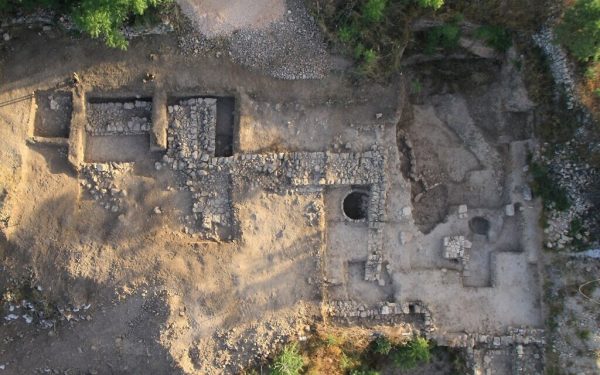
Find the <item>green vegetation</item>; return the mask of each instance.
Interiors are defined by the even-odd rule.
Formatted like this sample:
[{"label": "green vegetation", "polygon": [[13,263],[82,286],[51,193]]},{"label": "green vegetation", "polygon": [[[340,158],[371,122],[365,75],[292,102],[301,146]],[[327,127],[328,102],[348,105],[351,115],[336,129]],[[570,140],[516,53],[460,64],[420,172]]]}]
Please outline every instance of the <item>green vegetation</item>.
[{"label": "green vegetation", "polygon": [[512,39],[510,34],[507,29],[499,26],[485,25],[478,28],[475,32],[475,36],[479,39],[483,40],[487,44],[492,47],[501,52],[505,52],[511,47],[512,43]]},{"label": "green vegetation", "polygon": [[560,187],[551,179],[547,167],[535,162],[531,164],[531,173],[534,180],[532,186],[534,193],[542,198],[545,207],[550,208],[552,207],[560,211],[564,211],[570,207],[570,204],[568,198],[564,189]]},{"label": "green vegetation", "polygon": [[[378,375],[382,372],[386,372],[393,368],[405,370],[413,369],[428,364],[433,357],[438,362],[447,363],[453,374],[463,373],[466,365],[460,351],[441,347],[436,347],[425,338],[417,336],[408,341],[398,338],[391,338],[384,335],[371,336],[363,332],[350,332],[335,328],[319,331],[307,341],[301,344],[293,343],[286,346],[273,360],[269,367],[271,375],[278,375],[305,374],[309,375],[332,374],[367,375]],[[252,369],[245,372],[251,374]]]},{"label": "green vegetation", "polygon": [[392,349],[392,344],[388,338],[384,336],[379,336],[373,341],[372,345],[373,349],[372,349],[374,353],[384,355],[388,355]]},{"label": "green vegetation", "polygon": [[460,28],[455,21],[439,26],[433,27],[428,31],[426,36],[425,53],[430,54],[441,48],[445,50],[457,48],[460,37]]},{"label": "green vegetation", "polygon": [[411,81],[410,92],[412,94],[418,95],[419,94],[422,92],[423,88],[421,81],[417,78],[416,78]]},{"label": "green vegetation", "polygon": [[435,10],[439,9],[440,8],[444,5],[445,0],[417,0],[417,2],[421,7],[426,8],[431,8]]},{"label": "green vegetation", "polygon": [[385,13],[384,13],[387,6],[387,0],[367,0],[362,6],[361,11],[363,19],[368,23],[378,23],[382,21],[384,17]]},{"label": "green vegetation", "polygon": [[94,38],[102,38],[108,46],[122,49],[126,49],[128,44],[120,29],[127,23],[144,16],[148,10],[169,3],[171,0],[0,0],[0,11],[14,11],[18,9],[48,8],[69,14],[80,29]]},{"label": "green vegetation", "polygon": [[339,345],[340,339],[333,335],[334,334],[330,334],[326,336],[325,341],[327,346],[335,346]]},{"label": "green vegetation", "polygon": [[351,372],[350,370],[350,375],[380,375],[380,372],[375,370],[352,370]]},{"label": "green vegetation", "polygon": [[304,367],[304,360],[301,354],[300,354],[296,343],[292,343],[284,347],[282,351],[276,358],[272,366],[271,373],[273,375],[299,375]]},{"label": "green vegetation", "polygon": [[600,60],[600,0],[576,0],[574,4],[566,10],[564,17],[561,23],[557,28],[557,32],[560,42],[566,46],[576,58],[582,61]]},{"label": "green vegetation", "polygon": [[397,71],[400,65],[400,60],[409,39],[409,22],[413,17],[423,13],[438,9],[444,4],[444,0],[361,0],[335,1],[331,0],[319,1],[313,0],[316,15],[320,24],[331,40],[356,60],[359,74],[364,76],[384,78]]},{"label": "green vegetation", "polygon": [[415,337],[405,345],[397,346],[392,354],[394,362],[398,367],[405,370],[412,369],[423,363],[428,363],[431,358],[431,345],[427,339],[420,337]]},{"label": "green vegetation", "polygon": [[587,341],[591,336],[591,332],[587,329],[581,329],[577,330],[577,336],[583,341]]}]

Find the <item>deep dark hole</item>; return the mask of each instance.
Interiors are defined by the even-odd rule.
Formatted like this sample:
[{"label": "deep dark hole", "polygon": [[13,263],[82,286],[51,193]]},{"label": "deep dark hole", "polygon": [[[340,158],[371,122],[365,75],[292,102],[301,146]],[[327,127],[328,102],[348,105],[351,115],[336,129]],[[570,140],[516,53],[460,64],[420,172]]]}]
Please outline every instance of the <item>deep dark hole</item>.
[{"label": "deep dark hole", "polygon": [[347,195],[343,202],[343,208],[344,212],[348,218],[355,220],[361,220],[366,218],[368,210],[369,196],[367,193],[359,191],[355,191]]},{"label": "deep dark hole", "polygon": [[487,235],[490,229],[490,222],[486,219],[482,217],[473,217],[469,222],[469,226],[472,232],[477,233],[475,234]]},{"label": "deep dark hole", "polygon": [[219,97],[217,100],[217,112],[216,135],[215,156],[220,157],[227,157],[233,155],[234,131],[234,122],[235,100],[233,97]]}]

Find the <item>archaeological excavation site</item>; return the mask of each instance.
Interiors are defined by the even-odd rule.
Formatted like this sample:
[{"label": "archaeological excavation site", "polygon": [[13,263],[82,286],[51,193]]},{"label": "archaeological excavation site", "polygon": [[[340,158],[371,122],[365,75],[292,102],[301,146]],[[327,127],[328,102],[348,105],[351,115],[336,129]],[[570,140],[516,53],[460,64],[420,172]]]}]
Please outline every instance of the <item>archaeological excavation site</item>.
[{"label": "archaeological excavation site", "polygon": [[[520,2],[506,1],[467,6],[461,1],[400,1],[205,0],[145,1],[142,11],[132,5],[113,5],[126,18],[98,34],[86,28],[85,1],[67,1],[73,8],[22,7],[18,1],[0,2],[0,358],[0,374],[351,374],[432,374],[515,375],[600,373],[598,216],[600,176],[592,151],[598,140],[593,112],[572,88],[577,77],[562,46],[552,42],[551,22],[558,22],[565,9],[551,1],[527,0],[533,10],[525,17],[511,12]],[[568,133],[555,127],[569,117],[579,124]]]}]

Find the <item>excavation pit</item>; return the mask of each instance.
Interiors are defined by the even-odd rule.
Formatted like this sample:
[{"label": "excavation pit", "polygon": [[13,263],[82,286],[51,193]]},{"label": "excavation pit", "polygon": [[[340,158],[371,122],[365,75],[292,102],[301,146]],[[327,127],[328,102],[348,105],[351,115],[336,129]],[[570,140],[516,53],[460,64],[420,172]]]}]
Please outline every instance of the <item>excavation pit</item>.
[{"label": "excavation pit", "polygon": [[217,109],[216,132],[215,157],[228,157],[233,155],[234,149],[234,124],[235,98],[231,97],[219,97],[217,100]]},{"label": "excavation pit", "polygon": [[368,214],[369,198],[369,194],[364,191],[353,191],[344,198],[342,206],[344,214],[348,218],[352,220],[359,221],[366,220]]},{"label": "excavation pit", "polygon": [[229,157],[234,154],[235,134],[235,108],[236,102],[234,97],[224,96],[185,96],[181,97],[172,97],[167,101],[168,109],[168,121],[171,128],[183,127],[189,129],[193,138],[198,142],[198,149],[211,154],[216,157]]},{"label": "excavation pit", "polygon": [[87,136],[85,150],[85,162],[90,163],[123,162],[134,162],[146,158],[150,150],[150,143],[149,134],[143,135],[119,135],[97,136]]},{"label": "excavation pit", "polygon": [[87,120],[86,130],[88,134],[95,136],[124,135],[136,135],[148,133],[151,127],[152,105],[151,99],[147,98],[89,98],[86,114]]},{"label": "excavation pit", "polygon": [[35,101],[37,108],[35,115],[33,135],[37,137],[52,138],[68,138],[72,111],[72,94],[69,92],[51,90],[53,91],[40,91],[35,93]]},{"label": "excavation pit", "polygon": [[476,234],[485,235],[487,235],[489,231],[491,226],[489,220],[486,219],[482,217],[478,216],[473,218],[469,221],[469,227],[472,232]]}]

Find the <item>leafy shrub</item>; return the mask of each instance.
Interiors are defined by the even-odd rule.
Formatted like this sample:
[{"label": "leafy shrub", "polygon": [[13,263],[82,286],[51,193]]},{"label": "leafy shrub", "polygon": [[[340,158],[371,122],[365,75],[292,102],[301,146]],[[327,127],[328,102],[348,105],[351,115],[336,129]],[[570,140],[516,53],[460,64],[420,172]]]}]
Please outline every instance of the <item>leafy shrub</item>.
[{"label": "leafy shrub", "polygon": [[384,336],[378,336],[373,342],[372,344],[373,352],[377,354],[384,355],[388,355],[392,349],[392,344],[388,338]]},{"label": "leafy shrub", "polygon": [[407,370],[412,369],[423,363],[428,363],[431,358],[431,347],[427,339],[420,337],[415,337],[405,345],[396,347],[392,355],[395,365],[402,369]]},{"label": "leafy shrub", "polygon": [[441,26],[437,26],[430,29],[427,33],[425,51],[427,54],[431,54],[439,48],[448,49],[452,49],[457,47],[460,36],[460,29],[458,25],[454,23],[449,23]]},{"label": "leafy shrub", "polygon": [[501,52],[505,52],[511,47],[512,43],[512,39],[510,33],[505,29],[499,26],[484,25],[478,28],[475,32],[475,36],[479,39],[483,40],[487,44],[492,47]]},{"label": "leafy shrub", "polygon": [[359,32],[355,24],[350,24],[352,25],[345,25],[339,28],[338,32],[338,36],[341,42],[344,43],[349,44],[356,40],[359,36]]},{"label": "leafy shrub", "polygon": [[6,10],[13,11],[20,8],[29,9],[38,7],[51,9],[68,13],[82,30],[94,38],[103,38],[108,46],[126,50],[128,43],[120,30],[131,17],[143,16],[149,8],[167,4],[171,0],[0,0],[0,10]]},{"label": "leafy shrub", "polygon": [[363,4],[361,12],[363,19],[369,23],[376,23],[381,22],[384,16],[384,12],[386,8],[387,4],[387,0],[367,0],[367,2]]},{"label": "leafy shrub", "polygon": [[574,4],[566,10],[564,17],[561,23],[557,28],[557,34],[561,43],[565,45],[575,57],[582,61],[597,60],[600,58],[600,1],[596,0],[577,0]]},{"label": "leafy shrub", "polygon": [[335,335],[330,334],[326,336],[325,340],[325,344],[328,346],[335,346],[339,345],[340,341]]},{"label": "leafy shrub", "polygon": [[73,12],[74,18],[77,24],[94,38],[104,38],[108,46],[123,49],[127,49],[127,42],[120,30],[123,25],[131,15],[143,15],[150,6],[155,7],[168,1],[166,0],[83,0],[78,6],[74,7]]},{"label": "leafy shrub", "polygon": [[271,370],[271,375],[299,375],[304,367],[304,360],[301,354],[299,353],[298,348],[296,343],[288,345],[284,347],[281,353],[276,357]]},{"label": "leafy shrub", "polygon": [[564,211],[570,207],[569,201],[565,191],[552,180],[546,167],[537,163],[532,163],[531,168],[531,173],[534,180],[532,186],[534,193],[542,198],[545,207],[549,209],[552,203],[556,209],[560,211]]},{"label": "leafy shrub", "polygon": [[445,0],[417,0],[418,5],[424,8],[431,8],[435,10],[439,9],[440,8],[444,5]]}]

